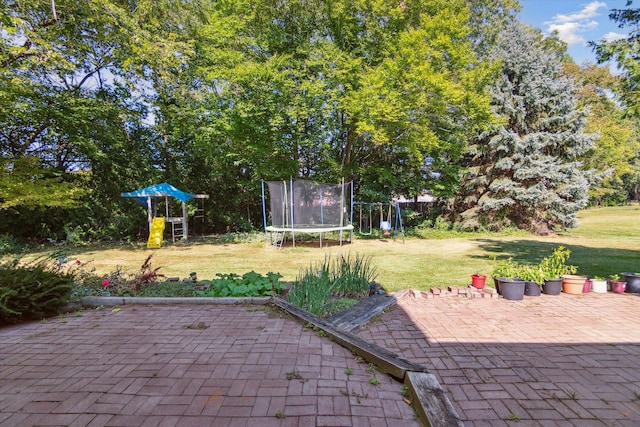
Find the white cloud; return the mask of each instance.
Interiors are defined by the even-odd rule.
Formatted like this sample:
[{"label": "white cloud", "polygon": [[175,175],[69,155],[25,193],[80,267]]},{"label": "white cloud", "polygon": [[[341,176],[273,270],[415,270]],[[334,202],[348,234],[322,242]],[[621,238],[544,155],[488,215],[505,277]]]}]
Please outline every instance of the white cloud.
[{"label": "white cloud", "polygon": [[618,33],[614,32],[610,32],[605,34],[601,39],[607,42],[612,42],[618,40],[625,39],[628,35],[626,34]]},{"label": "white cloud", "polygon": [[557,30],[558,37],[569,45],[584,44],[587,42],[581,34],[594,29],[598,26],[598,22],[592,19],[601,15],[600,9],[608,10],[606,3],[599,1],[593,1],[584,6],[582,10],[568,14],[558,14],[553,17],[551,21],[544,22],[549,33]]},{"label": "white cloud", "polygon": [[571,22],[588,20],[595,17],[600,15],[599,9],[603,8],[606,9],[607,7],[606,3],[598,1],[593,1],[585,6],[581,11],[566,15],[562,14],[559,14],[554,17],[554,22]]}]

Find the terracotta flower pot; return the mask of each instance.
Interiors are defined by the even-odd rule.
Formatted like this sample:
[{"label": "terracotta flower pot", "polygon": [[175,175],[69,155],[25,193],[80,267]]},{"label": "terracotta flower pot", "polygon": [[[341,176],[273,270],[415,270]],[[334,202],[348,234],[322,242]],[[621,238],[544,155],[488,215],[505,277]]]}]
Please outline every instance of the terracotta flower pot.
[{"label": "terracotta flower pot", "polygon": [[563,277],[563,292],[570,294],[579,295],[583,293],[585,282],[587,278],[583,276],[578,276],[568,275]]}]

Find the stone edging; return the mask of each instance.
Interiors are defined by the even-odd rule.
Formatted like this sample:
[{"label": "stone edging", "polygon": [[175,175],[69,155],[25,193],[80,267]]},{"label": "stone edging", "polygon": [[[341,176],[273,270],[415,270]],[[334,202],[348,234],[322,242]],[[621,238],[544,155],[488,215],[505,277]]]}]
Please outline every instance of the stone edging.
[{"label": "stone edging", "polygon": [[244,304],[261,305],[266,305],[271,301],[271,297],[241,297],[237,298],[233,297],[101,297],[87,296],[81,298],[82,305],[89,306],[110,306],[140,304],[200,304],[223,305],[240,305]]},{"label": "stone edging", "polygon": [[442,287],[438,287],[430,288],[429,292],[419,291],[413,291],[420,293],[422,297],[429,299],[441,297],[455,297],[478,298],[499,298],[496,288],[486,287],[478,289],[470,285],[467,287],[456,287],[450,286],[446,288]]}]

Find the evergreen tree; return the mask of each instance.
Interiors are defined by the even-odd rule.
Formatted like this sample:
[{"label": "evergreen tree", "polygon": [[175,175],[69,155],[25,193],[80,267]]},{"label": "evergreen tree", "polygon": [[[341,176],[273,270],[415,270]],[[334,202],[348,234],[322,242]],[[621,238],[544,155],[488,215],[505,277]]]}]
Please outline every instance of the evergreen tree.
[{"label": "evergreen tree", "polygon": [[591,173],[582,170],[579,157],[593,146],[594,136],[583,133],[588,113],[579,107],[575,86],[572,79],[563,74],[560,53],[544,47],[549,45],[537,34],[520,23],[514,23],[508,27],[499,40],[493,54],[494,59],[502,61],[502,72],[490,89],[493,109],[501,122],[478,135],[470,143],[466,160],[469,166],[456,206],[463,224],[467,228],[485,226],[496,228],[511,224],[543,235],[558,227],[574,227],[577,223],[576,213],[587,205]]}]

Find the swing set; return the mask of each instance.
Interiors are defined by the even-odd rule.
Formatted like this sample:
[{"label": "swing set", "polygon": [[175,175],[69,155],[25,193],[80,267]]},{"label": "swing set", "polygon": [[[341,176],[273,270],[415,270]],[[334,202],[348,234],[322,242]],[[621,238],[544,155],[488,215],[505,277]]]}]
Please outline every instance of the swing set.
[{"label": "swing set", "polygon": [[393,235],[393,239],[396,240],[399,231],[401,235],[404,244],[404,229],[402,221],[400,205],[394,202],[354,202],[355,211],[357,210],[359,216],[358,225],[358,234],[365,236],[371,236],[374,232],[374,225],[378,224],[383,236],[387,237]]}]

